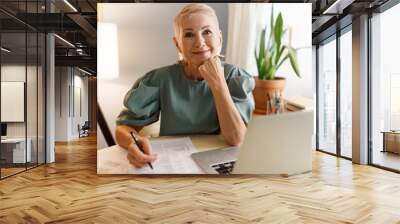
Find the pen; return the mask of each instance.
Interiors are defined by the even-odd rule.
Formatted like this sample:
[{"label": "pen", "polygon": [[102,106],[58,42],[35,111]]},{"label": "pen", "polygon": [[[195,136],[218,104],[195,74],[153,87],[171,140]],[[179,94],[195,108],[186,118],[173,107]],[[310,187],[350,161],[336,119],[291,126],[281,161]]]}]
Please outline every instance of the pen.
[{"label": "pen", "polygon": [[[135,143],[139,149],[142,153],[145,153],[143,149],[141,144],[138,143],[140,142],[138,142],[133,134],[132,130],[130,133],[135,142]],[[153,168],[153,167],[151,163],[149,162],[147,163],[152,170]]]}]

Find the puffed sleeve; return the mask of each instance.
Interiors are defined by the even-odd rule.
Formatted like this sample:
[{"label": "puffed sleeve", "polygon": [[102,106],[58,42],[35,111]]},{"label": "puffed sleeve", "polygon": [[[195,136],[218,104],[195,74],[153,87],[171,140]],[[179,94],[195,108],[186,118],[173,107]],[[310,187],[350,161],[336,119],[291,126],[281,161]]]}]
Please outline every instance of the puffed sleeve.
[{"label": "puffed sleeve", "polygon": [[228,81],[228,86],[232,99],[243,120],[246,124],[250,121],[252,113],[255,107],[254,101],[253,97],[252,92],[255,86],[255,82],[253,77],[245,71],[239,68],[234,68],[232,72],[234,73]]},{"label": "puffed sleeve", "polygon": [[135,84],[128,92],[125,96],[124,101],[124,109],[120,113],[117,119],[117,125],[145,126],[158,121],[159,117],[160,109],[159,96],[160,94],[159,85],[155,79],[153,73],[149,72],[142,78],[138,80]]}]

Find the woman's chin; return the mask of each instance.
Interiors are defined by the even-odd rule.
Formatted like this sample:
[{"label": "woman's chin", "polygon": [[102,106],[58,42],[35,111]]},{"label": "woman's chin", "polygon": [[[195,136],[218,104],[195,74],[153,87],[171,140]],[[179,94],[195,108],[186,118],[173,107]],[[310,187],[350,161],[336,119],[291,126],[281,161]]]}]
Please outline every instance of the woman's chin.
[{"label": "woman's chin", "polygon": [[208,51],[207,53],[201,54],[197,54],[193,56],[193,59],[197,60],[195,61],[199,61],[203,62],[207,60],[211,57],[211,55]]},{"label": "woman's chin", "polygon": [[207,61],[210,57],[211,56],[203,56],[205,57],[197,58],[196,59],[197,64],[201,65],[202,64]]},{"label": "woman's chin", "polygon": [[196,56],[197,57],[192,57],[187,61],[191,62],[189,63],[195,66],[199,66],[201,65],[208,60],[211,56],[210,55],[206,55],[204,56],[200,56],[202,57]]}]

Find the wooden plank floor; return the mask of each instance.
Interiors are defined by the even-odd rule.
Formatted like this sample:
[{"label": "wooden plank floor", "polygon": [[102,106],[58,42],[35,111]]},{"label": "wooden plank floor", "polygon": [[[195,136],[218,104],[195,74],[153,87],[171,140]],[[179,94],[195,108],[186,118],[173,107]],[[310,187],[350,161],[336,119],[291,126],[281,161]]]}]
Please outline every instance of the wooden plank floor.
[{"label": "wooden plank floor", "polygon": [[67,144],[57,144],[56,163],[40,167],[0,181],[0,223],[153,223],[372,223],[400,223],[400,175],[368,166],[352,165],[350,161],[340,159],[321,153],[314,153],[313,172],[288,178],[251,176],[228,177],[180,176],[97,176],[96,171],[96,139],[91,137]]},{"label": "wooden plank floor", "polygon": [[4,167],[2,168],[1,169],[1,176],[2,178],[5,177],[9,176],[22,171],[26,170],[25,167],[21,168],[23,167],[19,168],[7,168],[9,167],[5,168]]}]

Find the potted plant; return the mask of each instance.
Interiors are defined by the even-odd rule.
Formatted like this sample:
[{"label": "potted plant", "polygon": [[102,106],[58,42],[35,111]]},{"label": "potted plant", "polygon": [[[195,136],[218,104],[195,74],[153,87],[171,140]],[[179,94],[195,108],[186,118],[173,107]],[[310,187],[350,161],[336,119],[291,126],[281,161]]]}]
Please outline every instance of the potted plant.
[{"label": "potted plant", "polygon": [[[276,109],[272,103],[273,98],[278,99],[281,103],[286,80],[284,77],[279,77],[275,75],[282,64],[289,59],[291,66],[298,77],[300,77],[300,74],[297,59],[297,50],[291,46],[291,30],[289,29],[289,44],[283,44],[283,38],[287,31],[284,27],[282,14],[280,12],[274,22],[274,15],[272,7],[270,25],[270,34],[266,44],[266,36],[267,26],[261,31],[258,52],[255,49],[255,56],[258,72],[258,76],[256,79],[256,85],[253,91],[256,106],[255,113],[260,113],[264,114],[274,112]],[[271,106],[267,112],[267,104]]]}]

